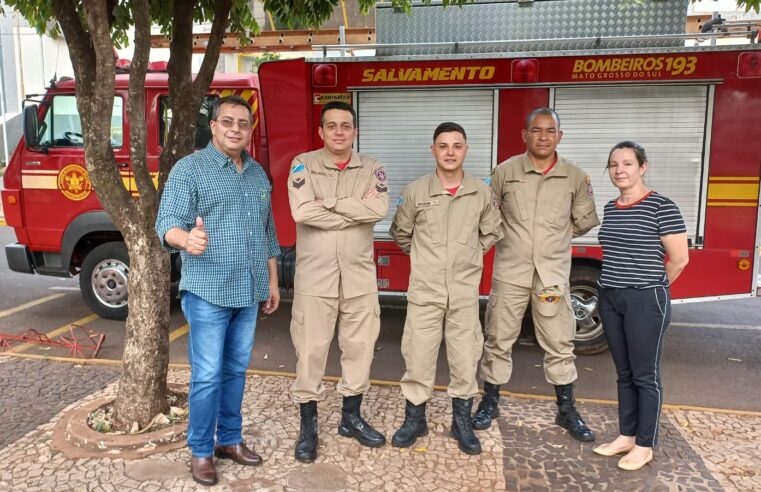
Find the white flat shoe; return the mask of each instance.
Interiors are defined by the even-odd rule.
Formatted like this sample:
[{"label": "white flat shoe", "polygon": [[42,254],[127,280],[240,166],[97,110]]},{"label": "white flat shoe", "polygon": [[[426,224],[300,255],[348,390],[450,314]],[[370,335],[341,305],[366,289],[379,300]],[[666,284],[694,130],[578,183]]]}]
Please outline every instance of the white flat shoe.
[{"label": "white flat shoe", "polygon": [[653,450],[651,449],[645,459],[641,461],[636,461],[628,460],[626,456],[620,459],[618,463],[618,468],[628,471],[636,471],[644,467],[648,463],[654,459]]},{"label": "white flat shoe", "polygon": [[610,457],[623,453],[627,453],[634,448],[634,444],[627,447],[619,448],[614,448],[610,445],[613,443],[606,443],[593,448],[593,452],[599,455]]}]

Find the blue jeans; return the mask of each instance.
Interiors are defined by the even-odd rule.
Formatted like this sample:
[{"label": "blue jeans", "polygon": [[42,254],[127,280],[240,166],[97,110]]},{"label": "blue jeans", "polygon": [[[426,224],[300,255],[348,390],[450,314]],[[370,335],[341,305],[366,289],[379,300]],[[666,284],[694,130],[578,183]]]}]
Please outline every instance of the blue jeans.
[{"label": "blue jeans", "polygon": [[245,383],[245,372],[248,366],[254,342],[254,335],[258,309],[258,304],[242,308],[230,308],[214,305],[189,292],[183,292],[181,303],[185,317],[190,327],[188,354],[191,370],[189,401],[189,418],[187,443],[194,457],[208,457],[213,454],[215,431],[217,444],[224,446],[234,445],[242,442],[242,427],[241,406]]}]

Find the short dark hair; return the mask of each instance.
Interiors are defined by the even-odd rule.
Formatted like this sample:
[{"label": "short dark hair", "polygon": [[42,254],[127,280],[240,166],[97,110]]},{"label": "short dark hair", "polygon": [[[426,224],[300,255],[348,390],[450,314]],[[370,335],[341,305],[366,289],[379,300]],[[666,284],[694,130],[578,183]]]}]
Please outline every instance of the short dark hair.
[{"label": "short dark hair", "polygon": [[639,144],[633,141],[622,141],[613,146],[609,153],[606,169],[610,168],[610,160],[614,151],[621,149],[631,149],[634,153],[640,168],[649,161],[648,160],[645,149]]},{"label": "short dark hair", "polygon": [[353,107],[349,104],[345,102],[339,101],[332,101],[325,104],[321,110],[320,119],[320,126],[324,126],[325,122],[325,113],[330,110],[340,110],[349,112],[352,115],[354,127],[358,128],[357,114]]},{"label": "short dark hair", "polygon": [[214,103],[212,111],[212,120],[216,121],[218,119],[220,108],[221,106],[226,104],[234,106],[240,106],[244,107],[248,110],[249,116],[249,121],[252,122],[253,118],[252,109],[249,103],[239,95],[230,95],[217,99]]},{"label": "short dark hair", "polygon": [[533,120],[538,116],[548,116],[552,117],[555,121],[559,130],[560,126],[560,119],[556,111],[549,107],[541,107],[533,110],[527,117],[525,121],[525,129],[528,130]]},{"label": "short dark hair", "polygon": [[453,122],[444,122],[439,124],[435,130],[433,136],[433,141],[435,142],[437,138],[441,133],[454,132],[458,132],[462,134],[463,138],[467,141],[467,137],[465,132],[462,126],[457,123]]}]

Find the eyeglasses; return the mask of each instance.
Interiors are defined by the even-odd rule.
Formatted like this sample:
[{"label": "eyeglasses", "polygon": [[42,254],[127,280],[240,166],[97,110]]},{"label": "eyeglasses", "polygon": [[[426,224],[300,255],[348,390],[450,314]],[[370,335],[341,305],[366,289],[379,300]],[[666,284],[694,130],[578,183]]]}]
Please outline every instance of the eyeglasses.
[{"label": "eyeglasses", "polygon": [[228,129],[232,128],[237,125],[238,129],[242,131],[246,131],[250,130],[252,126],[251,122],[244,120],[240,120],[236,121],[230,118],[223,118],[216,121],[224,128]]}]

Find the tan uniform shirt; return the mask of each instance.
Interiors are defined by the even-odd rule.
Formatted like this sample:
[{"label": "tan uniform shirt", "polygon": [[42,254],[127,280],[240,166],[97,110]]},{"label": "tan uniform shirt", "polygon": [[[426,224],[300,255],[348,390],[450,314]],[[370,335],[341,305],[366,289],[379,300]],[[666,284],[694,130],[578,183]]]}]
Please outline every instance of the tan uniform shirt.
[{"label": "tan uniform shirt", "polygon": [[[353,153],[347,167],[342,172],[323,148],[316,151],[300,154],[293,161],[288,179],[289,201],[297,232],[295,287],[295,293],[323,297],[339,297],[339,280],[346,299],[377,292],[376,267],[374,261],[374,224],[384,218],[388,211],[387,181],[384,169],[378,161],[370,157]],[[372,200],[362,198],[372,188],[381,194]]]},{"label": "tan uniform shirt", "polygon": [[499,165],[493,172],[490,186],[501,202],[501,209],[505,230],[505,237],[497,244],[493,278],[498,281],[531,288],[534,269],[545,286],[566,285],[569,281],[571,262],[571,239],[586,233],[600,223],[596,213],[592,187],[588,175],[570,162],[559,156],[555,165],[546,175],[536,170],[527,154],[522,154],[511,158]]},{"label": "tan uniform shirt", "polygon": [[483,265],[483,256],[502,235],[501,219],[498,209],[498,202],[485,183],[466,173],[455,196],[450,195],[442,186],[434,173],[420,178],[406,187],[401,193],[400,200],[390,231],[395,241],[404,252],[411,255],[411,269],[408,293],[408,301],[419,304],[433,304],[454,309],[472,305],[478,302],[480,283]]}]

